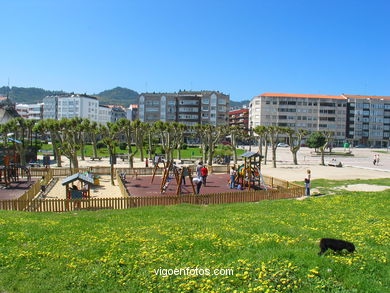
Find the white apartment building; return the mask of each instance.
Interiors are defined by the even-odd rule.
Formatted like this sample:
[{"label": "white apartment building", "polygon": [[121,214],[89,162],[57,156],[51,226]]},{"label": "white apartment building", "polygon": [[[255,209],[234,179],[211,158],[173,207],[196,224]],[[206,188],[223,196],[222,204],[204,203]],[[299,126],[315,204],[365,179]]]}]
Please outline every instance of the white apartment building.
[{"label": "white apartment building", "polygon": [[98,122],[104,125],[108,124],[107,123],[107,122],[111,122],[111,115],[112,109],[105,105],[99,105],[99,109],[98,116],[99,121]]},{"label": "white apartment building", "polygon": [[43,116],[45,120],[49,118],[54,119],[71,118],[78,117],[83,118],[87,118],[93,121],[99,122],[98,112],[99,108],[99,102],[96,97],[86,95],[72,94],[70,95],[48,96],[43,99],[44,107],[44,112]]},{"label": "white apartment building", "polygon": [[18,112],[20,116],[26,119],[38,120],[43,119],[43,103],[38,103],[34,104],[16,104],[15,108],[17,112]]},{"label": "white apartment building", "polygon": [[253,128],[259,125],[289,127],[297,130],[301,128],[310,131],[322,131],[326,130],[335,132],[335,145],[340,145],[345,141],[346,132],[347,99],[342,96],[320,95],[285,94],[277,93],[264,93],[264,94],[254,97],[249,104],[249,127]]}]

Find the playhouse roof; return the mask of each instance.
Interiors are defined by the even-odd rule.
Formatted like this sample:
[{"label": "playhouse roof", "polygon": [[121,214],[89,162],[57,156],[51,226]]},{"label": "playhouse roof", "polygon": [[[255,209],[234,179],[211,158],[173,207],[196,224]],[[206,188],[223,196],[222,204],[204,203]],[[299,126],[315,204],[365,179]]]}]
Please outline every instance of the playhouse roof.
[{"label": "playhouse roof", "polygon": [[85,183],[93,184],[94,182],[94,180],[92,178],[80,173],[76,173],[62,180],[62,185],[65,185],[73,182],[77,180],[81,181]]},{"label": "playhouse roof", "polygon": [[257,152],[245,152],[247,153],[243,153],[241,156],[241,157],[248,158],[257,157],[262,157],[260,158],[264,157],[262,156]]}]

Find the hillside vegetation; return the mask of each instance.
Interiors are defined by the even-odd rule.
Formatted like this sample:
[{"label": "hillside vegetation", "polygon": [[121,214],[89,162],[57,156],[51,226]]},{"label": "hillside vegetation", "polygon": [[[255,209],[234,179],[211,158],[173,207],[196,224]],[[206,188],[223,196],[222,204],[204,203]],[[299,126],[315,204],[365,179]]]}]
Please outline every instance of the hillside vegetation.
[{"label": "hillside vegetation", "polygon": [[[187,206],[149,207],[127,210],[82,211],[58,214],[52,213],[31,213],[0,211],[0,292],[61,292],[65,291],[102,292],[112,291],[143,292],[201,291],[208,292],[231,292],[235,290],[246,292],[268,291],[273,292],[384,292],[390,287],[388,265],[390,216],[388,212],[390,191],[379,193],[344,192],[320,198],[311,198],[303,201],[293,200],[264,201],[256,203],[204,206]],[[333,237],[352,241],[358,250],[353,254],[328,252],[323,256],[318,256],[318,242],[321,237]],[[154,272],[160,269],[188,269],[233,269],[233,276],[208,275],[198,276],[183,275],[162,277]]]},{"label": "hillside vegetation", "polygon": [[[48,95],[67,94],[63,91],[54,91],[46,90],[41,88],[27,87],[10,87],[4,86],[0,88],[0,96],[8,96],[12,99],[17,103],[37,103],[42,102],[43,98]],[[90,95],[96,96],[102,104],[108,104],[121,105],[127,107],[131,104],[138,104],[138,92],[127,88],[119,87],[115,87],[115,88],[102,91],[102,92]],[[243,101],[230,101],[231,106],[240,106],[249,104],[248,100]]]}]

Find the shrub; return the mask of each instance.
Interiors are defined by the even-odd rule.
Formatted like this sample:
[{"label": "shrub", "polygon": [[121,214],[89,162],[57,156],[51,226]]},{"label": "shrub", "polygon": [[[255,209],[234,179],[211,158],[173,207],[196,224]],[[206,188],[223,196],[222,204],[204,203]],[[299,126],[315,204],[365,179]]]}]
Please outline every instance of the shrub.
[{"label": "shrub", "polygon": [[106,145],[101,141],[99,141],[96,146],[97,146],[97,149],[101,149],[106,147]]},{"label": "shrub", "polygon": [[123,142],[122,141],[119,145],[119,149],[122,150],[126,150],[127,148],[127,143]]}]

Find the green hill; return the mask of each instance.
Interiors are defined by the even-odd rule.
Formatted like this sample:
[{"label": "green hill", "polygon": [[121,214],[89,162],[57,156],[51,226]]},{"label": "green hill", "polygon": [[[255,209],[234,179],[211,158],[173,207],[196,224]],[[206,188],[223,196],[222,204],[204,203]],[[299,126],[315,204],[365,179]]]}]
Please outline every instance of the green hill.
[{"label": "green hill", "polygon": [[[338,190],[338,194],[303,200],[282,200],[251,203],[199,206],[191,205],[148,207],[125,210],[80,211],[65,213],[36,213],[0,211],[0,292],[187,292],[256,292],[260,291],[279,292],[387,292],[390,285],[388,260],[389,254],[389,213],[385,212],[389,205],[390,191],[378,192],[350,192]],[[333,237],[352,241],[357,249],[354,254],[328,252],[323,256],[318,256],[318,242],[321,237]],[[176,269],[179,275],[162,276]],[[220,272],[233,275],[215,275]],[[388,184],[388,180],[377,183]]]},{"label": "green hill", "polygon": [[6,86],[2,86],[4,87],[0,87],[0,96],[7,96],[9,92],[9,97],[15,101],[17,103],[37,103],[42,102],[43,98],[48,95],[62,94],[66,93],[62,91],[53,91],[45,90],[41,88],[37,88],[31,87],[27,88],[23,87],[12,87],[10,88]]},{"label": "green hill", "polygon": [[119,87],[117,87],[112,89],[103,91],[94,95],[98,97],[102,104],[115,104],[122,105],[127,107],[131,104],[137,104],[138,102],[138,93],[135,91],[130,89]]}]

